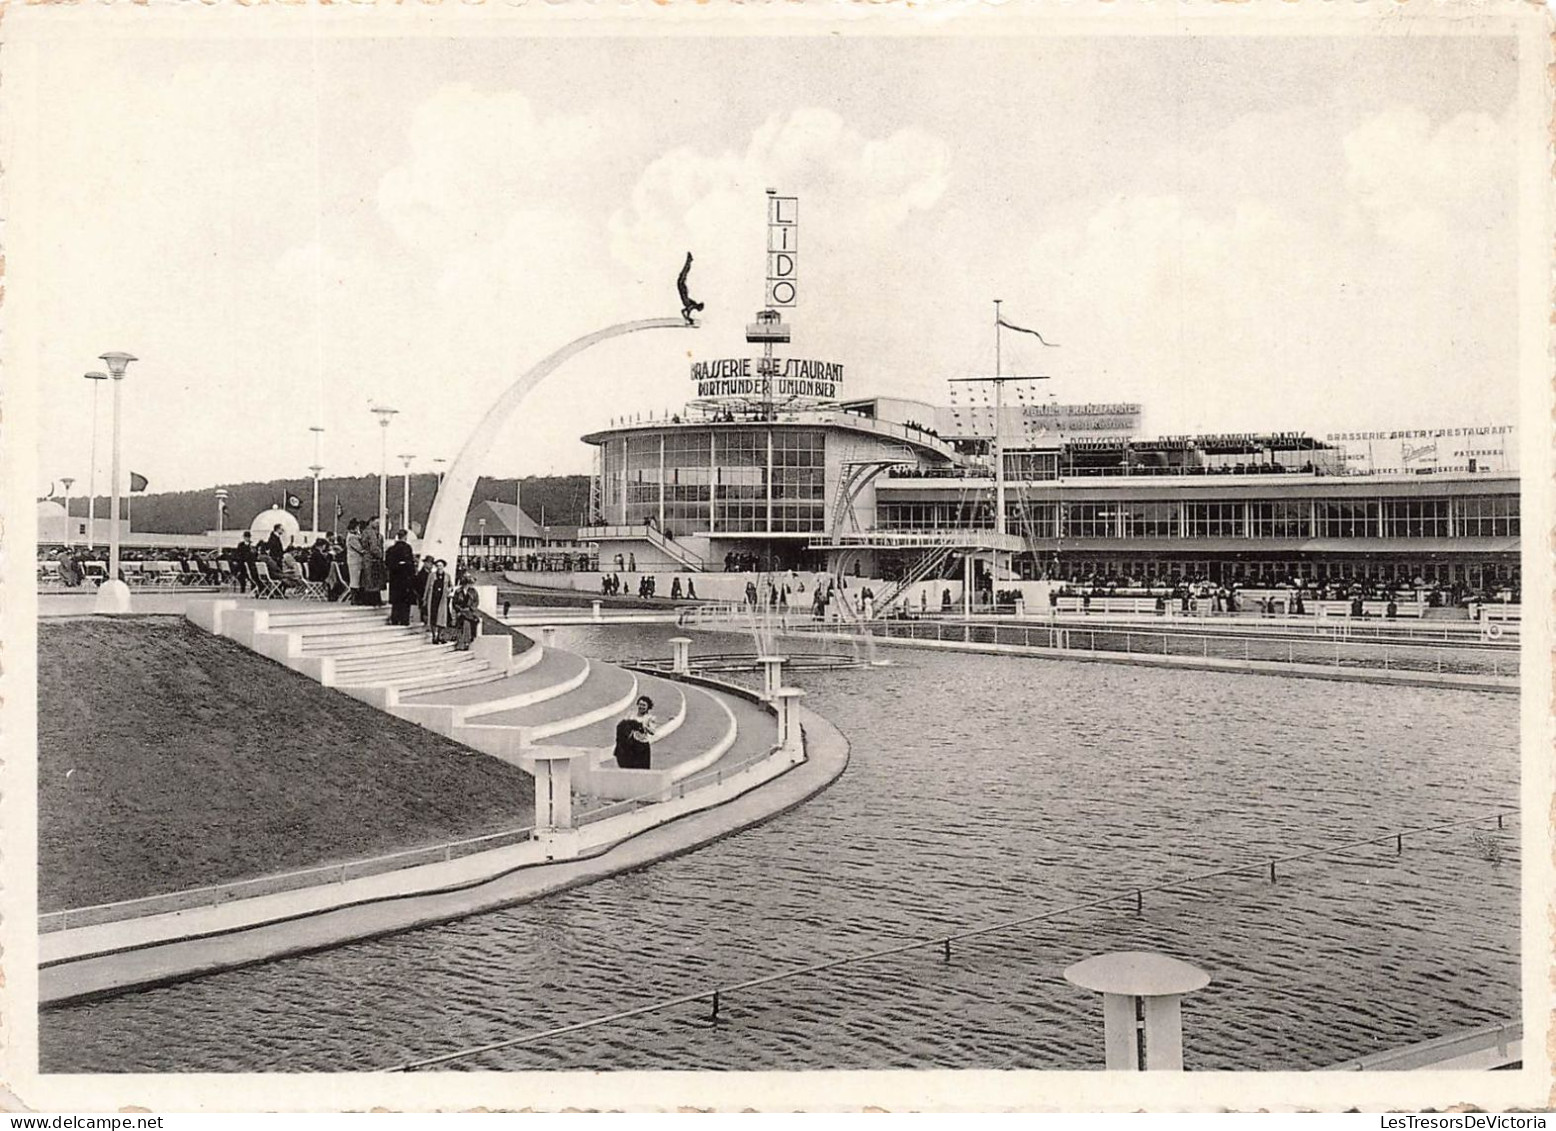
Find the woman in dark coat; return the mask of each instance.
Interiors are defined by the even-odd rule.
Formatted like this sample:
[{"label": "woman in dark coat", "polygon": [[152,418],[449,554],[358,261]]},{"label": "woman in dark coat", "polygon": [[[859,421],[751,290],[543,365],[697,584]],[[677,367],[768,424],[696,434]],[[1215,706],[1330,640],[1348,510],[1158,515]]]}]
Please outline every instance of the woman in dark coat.
[{"label": "woman in dark coat", "polygon": [[651,753],[650,740],[655,732],[656,722],[652,714],[653,702],[647,695],[637,698],[636,713],[619,721],[616,728],[616,739],[614,753],[617,764],[620,768],[651,769]]},{"label": "woman in dark coat", "polygon": [[382,591],[386,584],[385,555],[383,539],[377,516],[371,519],[361,533],[363,562],[362,569],[362,587],[363,603],[370,606],[382,606]]},{"label": "woman in dark coat", "polygon": [[406,540],[408,532],[403,529],[396,532],[396,541],[386,551],[385,556],[391,611],[389,623],[393,625],[410,625],[410,607],[418,601],[415,587],[416,571],[416,561],[414,552]]},{"label": "woman in dark coat", "polygon": [[450,608],[454,619],[455,635],[455,650],[460,651],[468,651],[477,634],[480,619],[478,610],[479,596],[473,583],[467,576],[462,578],[450,602]]}]

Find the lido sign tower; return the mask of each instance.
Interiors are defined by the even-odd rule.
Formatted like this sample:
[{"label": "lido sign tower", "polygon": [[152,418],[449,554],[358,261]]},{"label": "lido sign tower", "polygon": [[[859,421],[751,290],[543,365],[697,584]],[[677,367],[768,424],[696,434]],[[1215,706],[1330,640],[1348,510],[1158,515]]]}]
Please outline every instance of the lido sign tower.
[{"label": "lido sign tower", "polygon": [[691,364],[696,399],[724,403],[735,401],[759,404],[769,416],[777,404],[796,400],[825,401],[837,399],[845,370],[841,363],[820,360],[774,357],[774,346],[790,344],[792,326],[784,321],[783,311],[795,308],[798,296],[798,197],[779,195],[776,189],[767,189],[765,305],[746,327],[746,343],[763,346],[761,357],[718,358]]}]

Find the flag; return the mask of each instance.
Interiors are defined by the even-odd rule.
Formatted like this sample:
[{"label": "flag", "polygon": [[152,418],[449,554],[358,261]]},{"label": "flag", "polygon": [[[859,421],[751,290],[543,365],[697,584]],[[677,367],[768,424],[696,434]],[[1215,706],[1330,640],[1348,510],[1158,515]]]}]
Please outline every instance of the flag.
[{"label": "flag", "polygon": [[299,509],[302,505],[302,501],[296,494],[288,493],[286,497],[286,506],[288,510]]},{"label": "flag", "polygon": [[149,484],[148,478],[132,471],[130,473],[130,492],[141,492],[145,491]]},{"label": "flag", "polygon": [[1056,343],[1048,343],[1039,332],[1012,324],[1001,317],[998,320],[998,324],[1003,327],[1015,331],[1028,334],[1034,336],[1045,346],[1052,348],[1058,348]]},{"label": "flag", "polygon": [[335,517],[338,519],[344,515],[344,509],[339,495],[335,495]]}]

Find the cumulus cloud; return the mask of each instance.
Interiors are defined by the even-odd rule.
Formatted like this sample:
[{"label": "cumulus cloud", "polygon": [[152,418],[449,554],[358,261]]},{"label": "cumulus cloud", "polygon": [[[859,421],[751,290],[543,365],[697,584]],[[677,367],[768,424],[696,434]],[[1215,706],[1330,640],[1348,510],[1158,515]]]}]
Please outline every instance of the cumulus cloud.
[{"label": "cumulus cloud", "polygon": [[[821,309],[831,306],[861,281],[861,271],[874,283],[883,244],[897,237],[912,215],[933,209],[946,187],[950,175],[948,146],[940,138],[911,127],[877,139],[863,135],[830,109],[805,108],[769,117],[753,134],[744,150],[707,153],[684,147],[664,154],[647,166],[633,191],[630,204],[611,217],[611,247],[616,257],[640,276],[661,272],[687,248],[725,249],[726,255],[704,267],[706,285],[720,293],[760,297],[763,261],[759,222],[752,217],[763,190],[770,187],[800,198],[800,269],[804,291]],[[808,262],[827,262],[826,278],[807,276]]]},{"label": "cumulus cloud", "polygon": [[1343,137],[1343,148],[1347,164],[1346,184],[1363,216],[1383,237],[1401,244],[1426,245],[1448,239],[1455,231],[1486,228],[1507,218],[1515,201],[1513,171],[1514,150],[1510,116],[1502,121],[1486,113],[1462,113],[1436,126],[1420,109],[1399,106],[1371,116]]}]

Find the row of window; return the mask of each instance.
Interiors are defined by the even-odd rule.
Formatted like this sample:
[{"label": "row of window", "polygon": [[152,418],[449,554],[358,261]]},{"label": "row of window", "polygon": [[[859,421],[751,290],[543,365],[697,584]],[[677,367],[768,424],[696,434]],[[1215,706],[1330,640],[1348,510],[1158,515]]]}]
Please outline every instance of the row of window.
[{"label": "row of window", "polygon": [[[1062,504],[1062,538],[1372,538],[1507,537],[1519,535],[1519,499],[1510,495],[1443,499],[1353,500],[1347,499],[1179,502],[1078,502]],[[881,502],[877,506],[877,522],[882,529],[994,528],[994,507],[988,502]],[[1038,538],[1054,538],[1060,503],[1015,504],[1009,508],[1008,529],[1012,532]]]},{"label": "row of window", "polygon": [[626,437],[602,444],[600,461],[602,513],[605,521],[637,525],[652,519],[671,532],[708,531],[724,533],[807,532],[823,530],[825,494],[825,436],[819,429],[743,429],[716,433],[691,431]]}]

